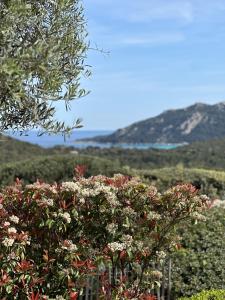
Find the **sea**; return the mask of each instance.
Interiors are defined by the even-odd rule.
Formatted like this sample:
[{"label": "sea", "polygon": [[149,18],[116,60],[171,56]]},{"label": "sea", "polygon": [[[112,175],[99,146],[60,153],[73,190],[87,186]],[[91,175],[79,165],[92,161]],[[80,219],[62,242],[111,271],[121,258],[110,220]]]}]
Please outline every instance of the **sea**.
[{"label": "sea", "polygon": [[21,141],[23,141],[38,145],[45,148],[50,148],[56,146],[71,146],[75,148],[82,149],[90,147],[109,148],[113,147],[127,149],[152,149],[150,148],[157,149],[163,149],[167,150],[174,149],[184,144],[166,144],[144,143],[98,143],[94,142],[78,141],[78,140],[86,138],[91,138],[96,136],[107,135],[112,133],[114,131],[98,130],[82,130],[78,129],[73,131],[71,135],[65,138],[61,135],[46,135],[38,136],[37,131],[30,131],[25,134],[27,135],[20,135],[16,133],[13,134],[11,133],[6,134]]}]

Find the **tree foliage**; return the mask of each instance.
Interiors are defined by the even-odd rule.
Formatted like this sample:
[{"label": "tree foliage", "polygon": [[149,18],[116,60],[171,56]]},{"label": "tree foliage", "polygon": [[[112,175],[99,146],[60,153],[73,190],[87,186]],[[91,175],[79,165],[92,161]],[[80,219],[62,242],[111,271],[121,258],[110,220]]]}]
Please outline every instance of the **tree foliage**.
[{"label": "tree foliage", "polygon": [[[85,63],[86,54],[89,46],[86,40],[87,35],[83,9],[79,0],[42,0],[38,1],[32,0],[2,0],[0,3],[0,62],[1,66],[0,73],[0,130],[2,131],[10,129],[17,130],[36,128],[49,131],[65,132],[70,129],[62,122],[55,120],[55,105],[57,101],[65,101],[66,108],[70,109],[70,101],[85,95],[86,92],[80,87],[80,80],[82,75],[89,76],[90,73]],[[79,126],[79,120],[76,120],[74,126]]]}]

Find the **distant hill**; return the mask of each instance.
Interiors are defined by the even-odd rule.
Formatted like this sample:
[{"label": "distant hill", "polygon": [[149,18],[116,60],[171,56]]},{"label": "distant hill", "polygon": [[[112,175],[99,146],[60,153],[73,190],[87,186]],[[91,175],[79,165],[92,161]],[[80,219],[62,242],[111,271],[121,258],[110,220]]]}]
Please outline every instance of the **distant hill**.
[{"label": "distant hill", "polygon": [[198,103],[183,109],[179,109],[169,110],[164,112],[158,116],[135,123],[125,128],[117,130],[112,134],[105,136],[100,136],[86,140],[98,142],[125,143],[185,143],[183,142],[191,143],[197,141],[203,141],[211,139],[221,138],[225,137],[225,101],[214,105],[209,105],[202,103]]},{"label": "distant hill", "polygon": [[10,162],[20,161],[39,156],[43,156],[57,154],[62,154],[69,153],[71,149],[70,148],[60,147],[56,147],[48,149],[43,148],[37,145],[32,144],[27,142],[20,141],[15,138],[10,137],[0,134],[0,164]]}]

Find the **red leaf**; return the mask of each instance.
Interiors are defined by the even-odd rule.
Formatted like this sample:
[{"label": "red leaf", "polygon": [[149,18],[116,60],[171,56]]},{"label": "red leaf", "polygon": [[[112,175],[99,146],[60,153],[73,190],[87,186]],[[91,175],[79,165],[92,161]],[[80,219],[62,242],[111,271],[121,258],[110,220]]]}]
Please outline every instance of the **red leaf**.
[{"label": "red leaf", "polygon": [[77,300],[79,295],[79,293],[77,292],[72,292],[71,290],[70,295],[70,300]]}]

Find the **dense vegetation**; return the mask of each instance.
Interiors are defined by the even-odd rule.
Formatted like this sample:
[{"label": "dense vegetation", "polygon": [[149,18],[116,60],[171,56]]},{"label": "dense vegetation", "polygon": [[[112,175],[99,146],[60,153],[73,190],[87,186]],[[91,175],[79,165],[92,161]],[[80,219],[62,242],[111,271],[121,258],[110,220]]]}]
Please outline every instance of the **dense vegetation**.
[{"label": "dense vegetation", "polygon": [[23,142],[11,137],[0,134],[0,164],[10,162],[16,162],[29,159],[34,158],[38,156],[44,156],[51,155],[55,154],[68,153],[71,151],[69,148],[67,149],[63,147],[57,147],[49,149],[46,149],[39,146],[27,142]]},{"label": "dense vegetation", "polygon": [[[140,170],[135,173],[142,177],[145,181],[150,182],[156,186],[160,190],[164,190],[171,186],[175,184],[182,183],[191,183],[199,189],[200,189],[202,193],[206,194],[212,198],[217,197],[224,199],[225,183],[225,172],[221,171],[208,170],[204,169],[190,168],[183,168],[183,166],[179,166],[175,167],[169,167],[160,169],[148,170]],[[132,172],[135,172],[133,169]]]},{"label": "dense vegetation", "polygon": [[118,163],[115,162],[113,163],[109,160],[98,158],[89,157],[80,155],[65,154],[65,155],[40,156],[35,158],[18,162],[13,162],[0,165],[0,186],[10,185],[14,182],[16,178],[22,179],[26,183],[34,183],[37,179],[51,183],[55,182],[60,182],[67,179],[72,177],[74,173],[74,167],[78,164],[84,165],[86,168],[85,176],[97,175],[101,173],[105,175],[111,176],[116,173],[126,173],[126,169],[121,167]]},{"label": "dense vegetation", "polygon": [[224,300],[225,298],[225,290],[212,290],[210,291],[202,291],[202,292],[195,295],[191,297],[187,298],[182,298],[179,300]]},{"label": "dense vegetation", "polygon": [[[163,154],[168,156],[178,154],[179,151],[183,152],[187,148],[191,153],[191,148],[195,149],[195,153],[199,153],[197,148],[198,144],[185,147],[182,149],[168,151],[146,150],[141,151],[135,150],[107,149],[88,149],[73,153],[74,148],[66,148],[60,146],[48,149],[13,139],[9,137],[1,136],[0,149],[0,186],[12,184],[17,177],[24,180],[25,183],[31,183],[39,179],[50,183],[55,181],[59,182],[65,180],[73,175],[74,165],[81,164],[86,166],[86,176],[101,174],[110,176],[116,173],[139,176],[146,182],[153,184],[161,191],[162,191],[177,183],[186,182],[192,183],[204,193],[214,197],[219,197],[224,198],[225,182],[225,172],[198,168],[185,168],[183,164],[178,164],[174,167],[169,167],[159,168],[163,160]],[[149,168],[146,159],[150,153],[155,153],[158,157],[159,166],[154,160],[154,168]],[[214,148],[222,149],[223,141],[218,141]],[[128,167],[128,163],[132,166],[137,168]],[[160,154],[162,159],[160,160]]]},{"label": "dense vegetation", "polygon": [[[174,167],[154,168],[148,168],[148,164],[142,161],[143,157],[148,157],[147,154],[152,153],[160,157],[160,153],[166,156],[174,156],[181,152],[183,156],[198,153],[201,158],[203,156],[199,154],[200,148],[205,154],[220,151],[225,143],[225,141],[218,141],[214,144],[211,142],[203,143],[199,143],[170,151],[166,151],[150,150],[146,151],[110,149],[106,150],[94,149],[81,150],[83,154],[79,153],[72,148],[56,147],[49,149],[45,149],[35,145],[18,141],[11,138],[2,137],[3,141],[0,145],[1,156],[0,177],[0,184],[2,187],[13,183],[16,178],[22,179],[25,184],[34,182],[38,179],[49,183],[67,181],[74,175],[74,167],[77,165],[85,165],[85,177],[101,174],[111,176],[116,173],[120,173],[132,176],[138,176],[146,183],[155,186],[162,192],[166,190],[173,185],[180,183],[191,183],[203,193],[215,198],[224,198],[225,182],[225,172],[198,168],[186,168],[184,163],[175,165]],[[182,249],[172,255],[172,296],[176,298],[183,296],[190,296],[205,289],[219,289],[224,288],[223,282],[225,277],[223,264],[225,251],[224,238],[225,231],[224,214],[224,210],[221,206],[219,209],[214,208],[207,213],[207,222],[199,221],[197,225],[188,223],[180,227],[178,233],[182,238],[181,243]],[[138,161],[142,162],[143,169],[129,167],[132,166],[138,166]],[[221,167],[224,162],[221,154]],[[124,162],[125,154],[127,154],[127,161]],[[137,162],[133,161],[136,156]]]},{"label": "dense vegetation", "polygon": [[[119,175],[110,178],[101,175],[85,179],[82,176],[83,169],[80,165],[76,170],[74,181],[51,185],[39,182],[24,187],[19,180],[15,186],[1,190],[0,219],[0,250],[1,255],[0,266],[1,271],[0,282],[0,295],[5,299],[65,299],[76,300],[88,284],[87,280],[90,276],[99,282],[94,291],[98,294],[97,299],[148,299],[161,277],[161,273],[153,262],[159,264],[166,256],[165,251],[174,249],[177,242],[176,227],[185,220],[191,218],[199,218],[199,213],[207,207],[208,199],[199,195],[194,187],[190,185],[183,185],[177,186],[160,195],[154,187],[142,183],[137,179]],[[126,273],[127,268],[133,272]]]},{"label": "dense vegetation", "polygon": [[[224,281],[225,277],[225,238],[224,240],[225,232],[225,206],[222,201],[219,207],[211,208],[206,214],[206,220],[198,221],[198,224],[185,223],[179,230],[179,233],[181,237],[181,244],[182,248],[176,253],[173,256],[172,278],[174,295],[179,296],[191,296],[203,290],[218,289],[225,289]],[[195,299],[206,299],[204,298],[192,298]]]},{"label": "dense vegetation", "polygon": [[211,140],[204,142],[198,142],[172,150],[163,150],[151,149],[147,150],[127,149],[114,148],[106,149],[94,148],[90,147],[86,149],[79,150],[84,154],[103,157],[114,160],[117,159],[121,162],[122,165],[127,165],[137,169],[151,169],[167,167],[173,167],[181,163],[184,167],[193,168],[201,168],[219,170],[225,170],[225,138],[220,140]]}]

